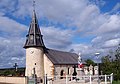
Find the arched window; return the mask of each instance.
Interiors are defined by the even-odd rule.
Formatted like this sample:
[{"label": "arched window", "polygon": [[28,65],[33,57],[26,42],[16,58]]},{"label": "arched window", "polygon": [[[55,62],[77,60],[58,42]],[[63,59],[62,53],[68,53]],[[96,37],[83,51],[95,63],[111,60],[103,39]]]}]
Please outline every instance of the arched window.
[{"label": "arched window", "polygon": [[60,75],[61,76],[60,79],[63,79],[64,71],[65,70],[61,70]]}]

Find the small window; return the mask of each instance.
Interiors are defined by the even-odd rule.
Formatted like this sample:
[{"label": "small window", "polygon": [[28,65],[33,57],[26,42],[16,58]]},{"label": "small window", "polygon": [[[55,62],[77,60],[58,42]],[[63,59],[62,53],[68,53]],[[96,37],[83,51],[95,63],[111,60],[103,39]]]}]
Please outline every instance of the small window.
[{"label": "small window", "polygon": [[68,69],[68,76],[69,74],[69,67]]}]

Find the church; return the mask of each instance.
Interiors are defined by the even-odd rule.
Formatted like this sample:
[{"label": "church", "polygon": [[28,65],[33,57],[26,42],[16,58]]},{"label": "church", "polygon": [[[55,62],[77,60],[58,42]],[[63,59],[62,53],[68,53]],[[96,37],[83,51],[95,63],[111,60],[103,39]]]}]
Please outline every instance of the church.
[{"label": "church", "polygon": [[[93,65],[87,66],[83,66],[82,63],[85,65],[85,62],[82,61],[80,56],[80,52],[79,54],[62,51],[52,49],[45,46],[43,36],[40,29],[38,21],[35,10],[34,8],[31,21],[29,28],[28,33],[26,36],[26,41],[24,45],[24,47],[26,50],[26,67],[20,70],[24,71],[22,73],[26,72],[25,73],[25,76],[28,78],[35,78],[38,80],[36,81],[41,81],[42,83],[43,84],[46,76],[45,75],[50,78],[54,80],[54,78],[57,78],[62,79],[68,76],[73,79],[72,77],[78,76],[89,75],[97,75],[99,74],[99,70],[98,66],[91,66]],[[17,72],[17,64],[15,64],[15,69]],[[8,76],[13,76],[13,74],[8,74]],[[4,70],[6,70],[5,68]],[[2,69],[1,71],[3,71]],[[21,73],[20,71],[19,73]],[[23,74],[22,76],[24,76]]]},{"label": "church", "polygon": [[47,74],[48,77],[53,77],[53,79],[56,75],[61,76],[68,75],[72,75],[72,74],[77,72],[75,72],[76,67],[78,64],[78,58],[79,56],[77,54],[73,53],[60,51],[52,49],[46,47],[43,40],[43,35],[41,34],[41,30],[40,30],[36,14],[35,10],[33,10],[32,19],[32,21],[31,21],[28,33],[26,36],[26,41],[24,47],[26,50],[26,67],[25,76],[32,77],[34,73],[38,79],[39,78],[44,79],[44,75]]}]

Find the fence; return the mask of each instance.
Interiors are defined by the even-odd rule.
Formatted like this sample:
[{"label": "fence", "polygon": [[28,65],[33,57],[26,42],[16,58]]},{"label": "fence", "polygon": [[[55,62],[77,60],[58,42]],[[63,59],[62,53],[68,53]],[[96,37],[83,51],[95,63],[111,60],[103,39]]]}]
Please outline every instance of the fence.
[{"label": "fence", "polygon": [[62,76],[55,76],[54,80],[50,77],[46,77],[47,79],[46,78],[47,82],[44,83],[47,84],[112,84],[113,78],[113,74],[109,74],[111,75],[101,75],[97,76],[99,75],[94,75],[80,76],[67,76],[69,75],[64,76],[60,77]]},{"label": "fence", "polygon": [[[113,74],[109,74],[111,75],[98,75],[100,76],[96,75],[92,75],[80,76],[72,76],[68,75],[64,76],[55,76],[54,78],[50,77],[49,77],[46,75],[45,74],[44,83],[45,84],[112,84],[113,78]],[[39,83],[35,82],[38,80],[33,78],[34,79],[31,79],[29,78],[28,84],[43,84],[43,83],[37,82]]]}]

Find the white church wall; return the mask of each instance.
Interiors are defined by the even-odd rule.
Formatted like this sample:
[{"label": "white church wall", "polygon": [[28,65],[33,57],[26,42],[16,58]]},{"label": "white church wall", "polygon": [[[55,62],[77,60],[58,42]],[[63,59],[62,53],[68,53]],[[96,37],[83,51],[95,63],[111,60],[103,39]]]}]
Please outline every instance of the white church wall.
[{"label": "white church wall", "polygon": [[[43,52],[42,48],[27,48],[26,51],[26,76],[30,77],[30,75],[31,77],[33,73],[34,75],[34,68],[35,70],[35,75],[36,73],[37,77],[39,77],[43,78],[44,76],[44,65]],[[41,65],[42,65],[42,66],[41,67]]]},{"label": "white church wall", "polygon": [[44,70],[46,75],[47,73],[47,76],[52,77],[54,77],[54,67],[53,63],[49,60],[47,56],[44,54]]}]

